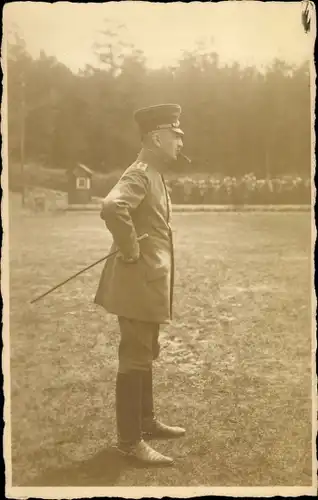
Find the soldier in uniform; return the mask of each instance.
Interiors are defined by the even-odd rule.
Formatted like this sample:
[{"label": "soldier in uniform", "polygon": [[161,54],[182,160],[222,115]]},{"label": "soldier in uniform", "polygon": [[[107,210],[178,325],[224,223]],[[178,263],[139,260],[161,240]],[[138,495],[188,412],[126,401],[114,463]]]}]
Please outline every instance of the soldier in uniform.
[{"label": "soldier in uniform", "polygon": [[[174,459],[165,456],[153,449],[147,441],[154,439],[179,437],[185,434],[184,428],[165,425],[155,417],[153,395],[152,364],[160,352],[159,335],[160,324],[169,322],[172,317],[172,305],[174,274],[172,231],[170,226],[171,204],[163,174],[172,162],[177,159],[183,145],[182,138],[183,132],[179,127],[180,105],[166,104],[141,109],[135,112],[135,119],[140,129],[142,148],[135,162],[128,167],[118,182],[102,202],[101,217],[114,238],[111,251],[120,250],[115,256],[106,261],[95,298],[95,303],[100,305],[108,312],[117,316],[121,335],[118,354],[119,359],[116,386],[116,410],[118,449],[121,453],[145,463],[172,464]],[[139,237],[146,233],[149,237],[139,241]]]}]

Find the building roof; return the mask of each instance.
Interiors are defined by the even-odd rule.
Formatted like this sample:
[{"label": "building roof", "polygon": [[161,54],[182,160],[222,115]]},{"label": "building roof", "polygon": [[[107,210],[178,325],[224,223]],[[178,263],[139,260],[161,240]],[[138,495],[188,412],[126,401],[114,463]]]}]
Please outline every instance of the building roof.
[{"label": "building roof", "polygon": [[67,170],[67,175],[70,176],[78,176],[80,171],[84,173],[85,172],[88,176],[92,176],[93,175],[93,171],[91,169],[84,165],[80,163],[77,163],[76,166]]},{"label": "building roof", "polygon": [[78,167],[82,169],[88,173],[91,174],[93,174],[93,171],[86,166],[84,165],[79,163],[78,165],[77,163],[77,167]]}]

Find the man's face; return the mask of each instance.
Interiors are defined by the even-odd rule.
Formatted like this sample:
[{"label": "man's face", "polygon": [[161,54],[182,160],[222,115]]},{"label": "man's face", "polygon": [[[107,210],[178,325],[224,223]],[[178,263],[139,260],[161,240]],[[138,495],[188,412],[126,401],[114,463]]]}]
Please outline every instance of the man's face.
[{"label": "man's face", "polygon": [[178,133],[171,129],[163,129],[156,132],[158,140],[157,144],[164,157],[170,160],[177,160],[179,154],[183,146],[182,135]]}]

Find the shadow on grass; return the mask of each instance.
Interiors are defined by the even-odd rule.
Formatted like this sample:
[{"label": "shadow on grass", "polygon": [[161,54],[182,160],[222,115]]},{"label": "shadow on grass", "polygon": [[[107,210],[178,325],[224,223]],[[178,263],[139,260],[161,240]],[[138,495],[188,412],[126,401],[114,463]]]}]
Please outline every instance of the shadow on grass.
[{"label": "shadow on grass", "polygon": [[85,486],[89,487],[108,486],[113,486],[117,484],[120,476],[130,469],[150,469],[163,468],[163,466],[138,463],[136,460],[123,457],[119,455],[115,448],[109,448],[100,452],[90,459],[65,467],[50,469],[49,468],[29,482],[26,486],[31,487],[78,487]]},{"label": "shadow on grass", "polygon": [[31,481],[27,486],[68,486],[72,487],[83,486],[96,486],[115,485],[124,469],[128,469],[129,465],[125,459],[118,455],[115,448],[109,448],[100,452],[91,458],[87,460],[69,466],[64,468],[48,469]]}]

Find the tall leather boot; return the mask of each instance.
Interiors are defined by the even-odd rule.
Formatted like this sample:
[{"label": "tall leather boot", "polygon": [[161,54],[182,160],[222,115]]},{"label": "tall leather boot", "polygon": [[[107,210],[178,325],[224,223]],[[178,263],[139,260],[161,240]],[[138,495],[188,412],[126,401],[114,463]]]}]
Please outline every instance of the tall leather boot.
[{"label": "tall leather boot", "polygon": [[132,371],[128,373],[118,373],[116,383],[116,409],[117,435],[119,446],[124,448],[136,445],[141,439],[141,396],[142,386],[141,371]]},{"label": "tall leather boot", "polygon": [[142,372],[142,419],[141,423],[142,427],[142,436],[144,440],[157,439],[165,439],[182,437],[185,433],[185,429],[174,426],[169,426],[159,421],[155,416],[153,397],[153,378],[152,369]]},{"label": "tall leather boot", "polygon": [[152,425],[155,420],[155,416],[153,396],[153,374],[152,369],[147,370],[142,373],[142,390],[141,394],[142,406],[142,429],[147,428]]},{"label": "tall leather boot", "polygon": [[142,439],[141,427],[142,405],[142,372],[137,370],[133,370],[128,373],[118,373],[116,383],[116,414],[118,442],[118,451],[125,456],[150,465],[170,465],[174,462],[170,457],[166,457],[153,449]]}]

